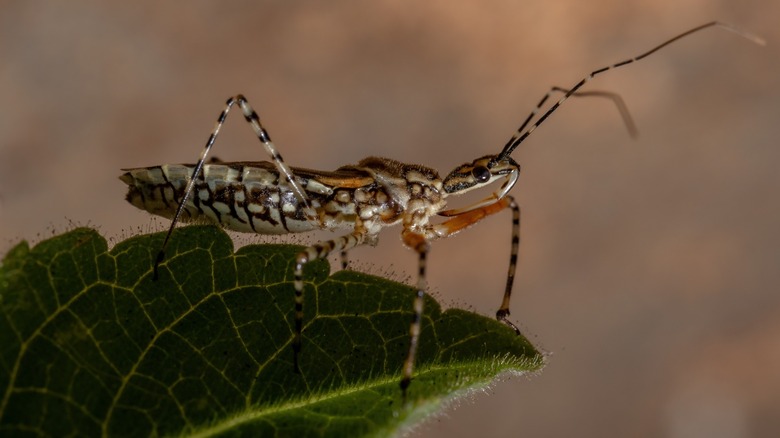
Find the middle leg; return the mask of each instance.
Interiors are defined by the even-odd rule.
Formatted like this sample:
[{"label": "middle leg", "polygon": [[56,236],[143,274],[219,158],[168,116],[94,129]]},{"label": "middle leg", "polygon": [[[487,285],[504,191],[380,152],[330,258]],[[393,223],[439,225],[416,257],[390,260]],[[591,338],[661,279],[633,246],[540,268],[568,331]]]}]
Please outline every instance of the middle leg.
[{"label": "middle leg", "polygon": [[357,227],[355,231],[336,239],[320,242],[305,249],[297,256],[295,265],[294,274],[295,304],[295,331],[293,340],[294,366],[294,371],[300,374],[299,359],[302,341],[303,315],[303,268],[305,264],[315,260],[327,258],[329,254],[335,251],[340,251],[346,261],[345,255],[348,250],[364,243],[368,237],[366,230],[362,225]]}]

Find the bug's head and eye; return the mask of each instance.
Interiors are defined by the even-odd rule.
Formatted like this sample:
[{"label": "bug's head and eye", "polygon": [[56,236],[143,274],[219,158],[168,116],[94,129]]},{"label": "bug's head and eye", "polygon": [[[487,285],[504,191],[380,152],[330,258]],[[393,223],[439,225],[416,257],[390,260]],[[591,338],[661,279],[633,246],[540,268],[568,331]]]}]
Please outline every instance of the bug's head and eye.
[{"label": "bug's head and eye", "polygon": [[461,194],[474,189],[489,185],[500,179],[508,179],[513,186],[521,167],[515,161],[508,157],[500,159],[494,155],[489,155],[477,159],[471,162],[459,166],[452,171],[443,181],[444,190],[449,194]]},{"label": "bug's head and eye", "polygon": [[504,156],[488,155],[457,167],[443,180],[444,191],[450,195],[459,195],[475,189],[481,188],[492,184],[502,179],[505,183],[495,192],[487,198],[477,203],[465,208],[440,212],[440,215],[450,216],[478,208],[497,201],[502,198],[510,191],[517,181],[521,166],[510,157]]}]

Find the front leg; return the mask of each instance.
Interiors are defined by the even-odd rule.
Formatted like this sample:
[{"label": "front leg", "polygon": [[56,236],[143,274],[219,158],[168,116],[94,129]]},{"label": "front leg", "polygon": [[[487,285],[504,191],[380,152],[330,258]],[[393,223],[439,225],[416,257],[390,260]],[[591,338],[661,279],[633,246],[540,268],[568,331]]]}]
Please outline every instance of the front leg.
[{"label": "front leg", "polygon": [[510,259],[504,296],[500,307],[496,314],[496,319],[510,326],[519,336],[520,330],[507,318],[510,314],[509,306],[516,271],[520,239],[520,209],[513,197],[507,196],[493,203],[473,210],[469,210],[451,217],[450,219],[442,223],[429,226],[431,234],[436,237],[448,237],[478,222],[488,216],[499,212],[509,207],[512,211],[512,225]]},{"label": "front leg", "polygon": [[402,236],[403,242],[418,253],[419,257],[417,291],[414,299],[412,320],[409,328],[410,340],[408,353],[402,369],[402,379],[400,383],[404,399],[406,398],[406,391],[411,381],[418,346],[426,285],[426,271],[427,255],[430,247],[429,240],[450,236],[476,223],[490,215],[500,212],[507,208],[511,208],[513,212],[512,231],[512,242],[509,267],[505,293],[501,306],[496,314],[496,318],[510,327],[520,336],[520,330],[508,320],[510,299],[517,263],[517,258],[519,247],[520,211],[518,206],[511,196],[507,196],[493,203],[477,208],[455,214],[443,223],[427,225],[421,234],[408,228],[403,231]]}]

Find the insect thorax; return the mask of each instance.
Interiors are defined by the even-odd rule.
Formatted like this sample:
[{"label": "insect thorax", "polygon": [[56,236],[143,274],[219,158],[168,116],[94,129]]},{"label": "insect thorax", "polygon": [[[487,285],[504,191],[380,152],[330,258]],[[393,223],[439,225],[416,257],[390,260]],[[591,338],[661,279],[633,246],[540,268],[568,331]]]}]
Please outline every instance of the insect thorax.
[{"label": "insect thorax", "polygon": [[446,204],[443,194],[441,178],[436,170],[420,165],[402,163],[398,161],[379,157],[370,157],[360,161],[356,167],[369,173],[387,197],[393,199],[396,204],[402,207],[396,216],[395,221],[403,220],[404,226],[415,230],[424,227],[435,214],[444,209]]}]

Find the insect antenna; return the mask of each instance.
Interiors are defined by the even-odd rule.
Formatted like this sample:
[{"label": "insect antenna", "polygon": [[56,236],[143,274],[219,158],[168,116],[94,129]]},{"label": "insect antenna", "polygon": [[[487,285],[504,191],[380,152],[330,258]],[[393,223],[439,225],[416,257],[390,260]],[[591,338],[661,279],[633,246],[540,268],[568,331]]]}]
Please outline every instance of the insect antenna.
[{"label": "insect antenna", "polygon": [[[637,138],[639,134],[638,129],[628,108],[621,96],[617,93],[598,90],[591,90],[589,91],[578,91],[571,94],[574,97],[602,97],[611,99],[615,105],[631,138]],[[560,87],[552,87],[551,91],[567,93],[570,90]]]},{"label": "insect antenna", "polygon": [[[603,92],[578,92],[579,89],[596,76],[607,71],[636,62],[652,54],[670,44],[689,35],[710,27],[718,27],[734,33],[759,45],[765,45],[765,41],[760,37],[729,24],[717,21],[713,21],[708,23],[695,27],[672,38],[635,57],[604,67],[595,70],[582,79],[571,88],[566,89],[554,87],[546,94],[497,156],[496,160],[500,160],[510,155],[514,149],[518,146],[571,96],[584,95],[591,93],[605,93]],[[541,107],[549,98],[552,91],[560,91],[566,93],[545,112],[527,130],[525,129]],[[622,105],[618,102],[618,106],[630,132],[636,132],[630,117],[627,119]],[[622,103],[622,100],[616,101]]]}]

